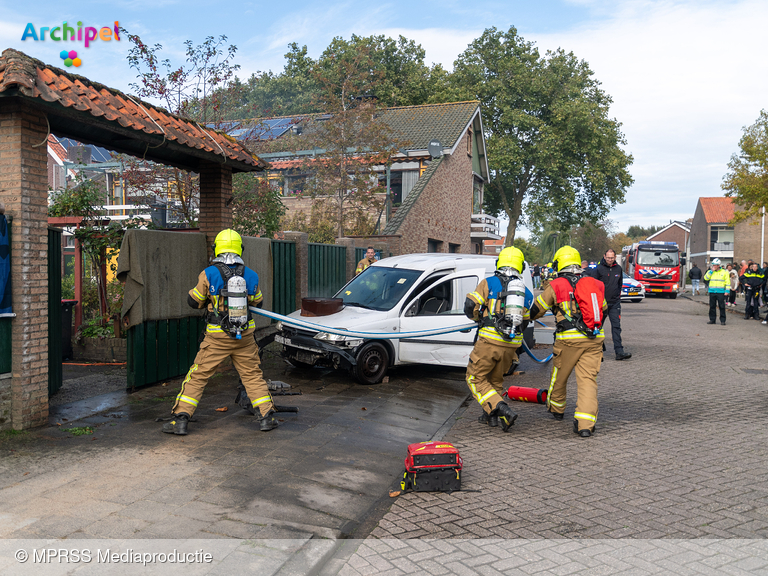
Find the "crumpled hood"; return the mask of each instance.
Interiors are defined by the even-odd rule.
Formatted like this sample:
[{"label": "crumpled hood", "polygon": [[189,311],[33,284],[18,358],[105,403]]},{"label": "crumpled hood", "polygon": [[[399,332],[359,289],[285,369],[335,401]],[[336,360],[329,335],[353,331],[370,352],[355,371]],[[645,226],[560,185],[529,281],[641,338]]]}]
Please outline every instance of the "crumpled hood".
[{"label": "crumpled hood", "polygon": [[379,331],[384,332],[392,332],[394,327],[399,325],[399,320],[395,318],[387,318],[389,312],[364,309],[354,306],[346,306],[339,313],[323,316],[301,316],[299,311],[295,311],[287,316],[298,319],[303,321],[331,328],[340,328],[354,331],[373,332]]}]

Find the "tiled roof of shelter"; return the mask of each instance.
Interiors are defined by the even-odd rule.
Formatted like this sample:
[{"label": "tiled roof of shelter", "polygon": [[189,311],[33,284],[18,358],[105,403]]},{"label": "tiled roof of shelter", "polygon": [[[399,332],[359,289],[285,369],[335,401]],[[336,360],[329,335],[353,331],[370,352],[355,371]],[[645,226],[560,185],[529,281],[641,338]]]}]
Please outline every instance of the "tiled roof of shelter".
[{"label": "tiled roof of shelter", "polygon": [[420,195],[443,160],[443,155],[430,162],[428,166],[416,183],[413,189],[407,194],[406,198],[386,225],[382,235],[392,235],[397,234],[400,227],[403,223],[409,211],[416,203]]},{"label": "tiled roof of shelter", "polygon": [[[230,161],[236,171],[266,168],[268,164],[249,152],[244,145],[229,136],[170,113],[165,110],[124,94],[119,91],[48,65],[14,49],[5,49],[0,56],[0,97],[17,95],[67,109],[75,116],[78,111],[81,118],[85,115],[113,124],[116,131],[143,133],[161,141],[150,144],[143,138],[141,149],[160,148],[165,143],[181,145],[173,152],[178,153],[187,148],[192,156],[212,161]],[[152,155],[161,158],[165,156],[172,160],[171,151],[154,150]],[[111,148],[109,140],[105,139],[97,143]],[[76,125],[70,132],[78,131]],[[47,111],[48,116],[55,116]]]},{"label": "tiled roof of shelter", "polygon": [[725,223],[729,222],[733,219],[735,210],[733,202],[731,198],[723,197],[700,197],[699,199],[704,213],[705,219],[707,223]]}]

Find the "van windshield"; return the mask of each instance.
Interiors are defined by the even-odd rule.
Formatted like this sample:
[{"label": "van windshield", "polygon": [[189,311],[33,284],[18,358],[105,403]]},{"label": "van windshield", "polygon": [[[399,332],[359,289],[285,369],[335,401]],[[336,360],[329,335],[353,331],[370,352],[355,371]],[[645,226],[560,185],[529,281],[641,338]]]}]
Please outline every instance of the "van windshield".
[{"label": "van windshield", "polygon": [[671,267],[677,266],[679,261],[677,251],[648,251],[642,249],[638,250],[637,264],[648,266]]},{"label": "van windshield", "polygon": [[380,311],[387,311],[392,309],[402,298],[420,277],[423,271],[373,266],[365,270],[342,289],[335,297],[343,299],[344,305],[355,306]]}]

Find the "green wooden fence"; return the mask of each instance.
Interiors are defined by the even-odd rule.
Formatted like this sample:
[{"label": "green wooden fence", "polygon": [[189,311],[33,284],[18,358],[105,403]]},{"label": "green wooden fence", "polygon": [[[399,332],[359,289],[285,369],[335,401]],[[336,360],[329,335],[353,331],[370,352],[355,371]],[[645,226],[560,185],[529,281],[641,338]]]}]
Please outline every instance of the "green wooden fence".
[{"label": "green wooden fence", "polygon": [[308,244],[308,297],[331,297],[346,283],[346,247],[338,245],[312,243]]},{"label": "green wooden fence", "polygon": [[205,321],[202,315],[177,319],[148,321],[130,328],[127,334],[127,388],[137,388],[186,374],[193,362],[199,348],[199,338],[205,327]]},{"label": "green wooden fence", "polygon": [[289,241],[272,240],[273,273],[273,294],[272,311],[282,315],[286,315],[296,310],[296,244]]},{"label": "green wooden fence", "polygon": [[[199,348],[198,340],[205,327],[205,318],[201,315],[178,319],[148,321],[130,328],[127,333],[127,388],[136,388],[184,375],[192,364]],[[273,263],[273,311],[283,314],[287,314],[295,310],[296,276],[296,251],[294,242],[282,241],[272,241]]]},{"label": "green wooden fence", "polygon": [[63,353],[62,330],[61,279],[61,260],[62,256],[61,245],[62,229],[48,227],[48,257],[47,261],[48,281],[48,391],[50,396],[61,388],[63,380],[62,363]]},{"label": "green wooden fence", "polygon": [[[12,318],[8,317],[0,318],[0,375],[12,372]],[[11,228],[12,216],[6,216],[8,227],[9,248],[12,241],[11,232]]]}]

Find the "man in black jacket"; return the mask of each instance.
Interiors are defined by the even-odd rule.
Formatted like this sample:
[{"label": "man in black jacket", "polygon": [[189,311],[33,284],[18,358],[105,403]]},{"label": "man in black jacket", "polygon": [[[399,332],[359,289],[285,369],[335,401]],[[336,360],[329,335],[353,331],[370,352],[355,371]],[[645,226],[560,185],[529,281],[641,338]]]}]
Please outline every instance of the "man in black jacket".
[{"label": "man in black jacket", "polygon": [[700,281],[702,277],[702,273],[700,269],[694,263],[693,266],[689,272],[688,277],[692,283],[692,295],[695,295],[699,293],[699,289]]},{"label": "man in black jacket", "polygon": [[600,263],[593,269],[588,268],[583,272],[601,281],[605,286],[605,297],[608,307],[606,315],[611,322],[612,334],[616,360],[623,360],[631,358],[631,353],[625,352],[622,344],[620,320],[621,308],[621,292],[623,281],[623,275],[622,268],[616,262],[616,254],[614,250],[608,249]]}]

